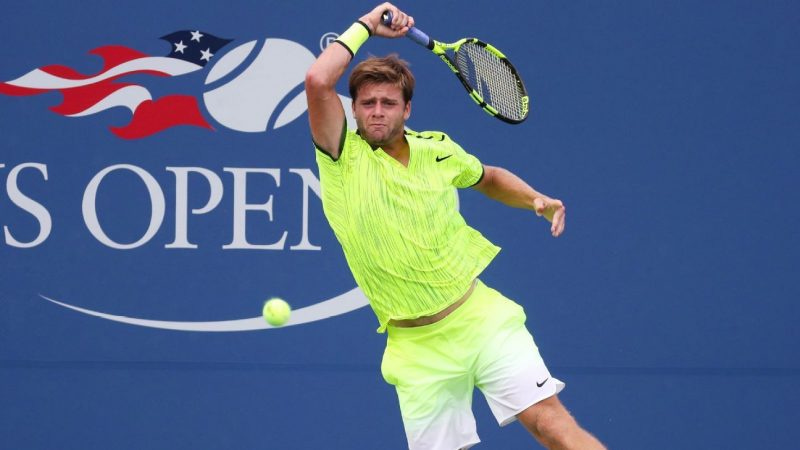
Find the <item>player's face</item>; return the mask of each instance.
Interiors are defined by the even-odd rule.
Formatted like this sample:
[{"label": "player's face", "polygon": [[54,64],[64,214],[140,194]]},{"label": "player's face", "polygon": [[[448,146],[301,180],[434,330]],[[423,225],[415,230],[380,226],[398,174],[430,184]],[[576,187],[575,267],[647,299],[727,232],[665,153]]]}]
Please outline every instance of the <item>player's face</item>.
[{"label": "player's face", "polygon": [[410,102],[404,102],[402,90],[398,85],[383,83],[377,84],[373,83],[362,85],[358,91],[357,98],[353,103],[353,110],[359,131],[364,139],[373,146],[383,146],[394,142],[403,137],[404,124],[410,115]]}]

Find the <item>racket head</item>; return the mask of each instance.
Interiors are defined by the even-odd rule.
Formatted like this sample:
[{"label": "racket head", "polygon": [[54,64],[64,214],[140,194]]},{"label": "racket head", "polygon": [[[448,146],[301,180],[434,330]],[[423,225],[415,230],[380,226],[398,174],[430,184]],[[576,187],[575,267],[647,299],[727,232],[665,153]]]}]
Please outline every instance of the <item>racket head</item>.
[{"label": "racket head", "polygon": [[528,117],[530,100],[524,84],[518,72],[504,54],[491,45],[476,38],[467,38],[459,41],[454,49],[454,64],[458,70],[458,76],[474,100],[488,113],[503,121],[514,124],[522,123]]}]

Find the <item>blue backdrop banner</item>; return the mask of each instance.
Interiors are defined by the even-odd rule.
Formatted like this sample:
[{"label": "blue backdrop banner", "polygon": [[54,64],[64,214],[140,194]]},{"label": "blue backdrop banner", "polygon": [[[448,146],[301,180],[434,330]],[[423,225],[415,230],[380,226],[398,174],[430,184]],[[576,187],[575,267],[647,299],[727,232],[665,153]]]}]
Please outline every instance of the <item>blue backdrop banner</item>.
[{"label": "blue backdrop banner", "polygon": [[[308,124],[304,86],[305,71],[326,46],[373,5],[352,6],[311,0],[280,2],[147,1],[128,4],[90,0],[77,5],[67,2],[19,3],[0,18],[0,227],[0,447],[12,449],[407,448],[394,389],[383,381],[379,367],[385,340],[322,213],[319,181]],[[795,282],[800,251],[798,202],[800,59],[797,2],[551,2],[514,0],[505,2],[412,2],[403,6],[432,37],[447,42],[473,35],[501,48],[521,73],[531,97],[531,116],[519,126],[494,120],[478,108],[440,60],[409,40],[368,39],[355,59],[396,52],[410,63],[418,84],[407,125],[414,130],[442,130],[486,164],[508,168],[542,192],[563,200],[568,208],[566,233],[553,240],[547,223],[530,212],[508,208],[471,190],[459,191],[460,209],[467,221],[503,249],[481,279],[526,307],[529,326],[552,373],[568,384],[560,397],[579,421],[612,448],[794,448],[798,440],[800,360],[797,355],[800,288]],[[484,448],[530,448],[532,439],[520,425],[499,429],[479,395],[474,407]],[[277,295],[294,308],[289,325],[274,329],[261,318],[262,302]],[[344,80],[337,89],[347,112],[351,102]]]}]

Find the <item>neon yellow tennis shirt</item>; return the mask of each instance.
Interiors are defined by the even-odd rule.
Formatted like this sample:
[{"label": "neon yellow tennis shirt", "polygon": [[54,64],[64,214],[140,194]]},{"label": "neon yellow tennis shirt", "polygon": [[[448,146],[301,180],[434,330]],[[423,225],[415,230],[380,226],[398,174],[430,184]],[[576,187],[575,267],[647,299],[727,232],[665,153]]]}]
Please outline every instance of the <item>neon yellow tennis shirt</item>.
[{"label": "neon yellow tennis shirt", "polygon": [[472,280],[487,266],[500,250],[476,230],[468,226],[459,212],[455,188],[465,188],[477,184],[483,176],[483,166],[477,158],[467,153],[442,132],[406,132],[410,155],[407,168],[380,148],[374,150],[357,132],[344,130],[340,156],[335,162],[328,153],[316,146],[316,159],[319,169],[324,213],[343,249],[346,260],[357,283],[368,298],[380,324],[377,332],[384,332],[389,319],[408,319],[434,314],[458,300],[468,289]]}]

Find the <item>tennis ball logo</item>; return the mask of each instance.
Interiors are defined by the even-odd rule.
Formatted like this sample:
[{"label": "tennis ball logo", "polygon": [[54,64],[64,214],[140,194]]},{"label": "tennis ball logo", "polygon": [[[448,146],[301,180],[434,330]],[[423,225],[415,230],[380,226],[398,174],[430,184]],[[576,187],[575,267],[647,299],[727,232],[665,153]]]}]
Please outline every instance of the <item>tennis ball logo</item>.
[{"label": "tennis ball logo", "polygon": [[[307,103],[303,87],[306,72],[316,58],[308,49],[295,42],[283,39],[271,38],[261,42],[254,40],[238,46],[223,56],[210,70],[204,83],[212,89],[202,94],[207,111],[219,124],[233,130],[245,132],[261,132],[282,127],[296,119],[306,111]],[[343,104],[348,127],[355,127],[349,97],[338,95]]]},{"label": "tennis ball logo", "polygon": [[205,82],[206,86],[222,84],[203,94],[205,105],[210,115],[220,124],[233,130],[245,132],[263,132],[270,128],[280,128],[300,116],[307,108],[303,85],[306,71],[316,58],[308,49],[293,41],[269,38],[260,43],[254,40],[238,46],[223,56],[210,70]]}]

